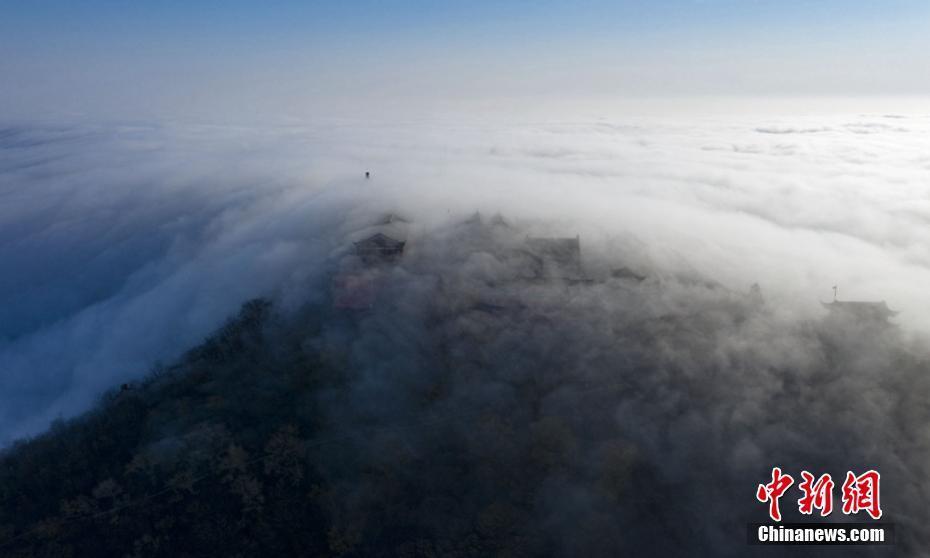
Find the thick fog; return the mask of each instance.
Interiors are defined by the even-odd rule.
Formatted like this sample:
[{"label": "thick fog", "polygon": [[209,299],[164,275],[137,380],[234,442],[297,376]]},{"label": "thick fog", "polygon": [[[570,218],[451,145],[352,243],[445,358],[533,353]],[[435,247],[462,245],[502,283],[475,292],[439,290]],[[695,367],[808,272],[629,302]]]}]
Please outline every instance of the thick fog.
[{"label": "thick fog", "polygon": [[693,272],[739,291],[758,281],[768,298],[783,311],[814,318],[837,284],[842,299],[886,300],[909,331],[930,330],[930,255],[925,240],[930,217],[929,118],[900,115],[851,116],[664,120],[660,118],[494,124],[486,121],[411,122],[371,125],[350,122],[301,127],[255,128],[126,125],[8,126],[0,134],[0,258],[0,371],[0,435],[4,440],[41,431],[52,419],[84,410],[105,387],[143,375],[156,360],[168,360],[209,332],[249,296],[274,293],[296,300],[310,296],[308,277],[320,272],[321,258],[345,242],[344,235],[364,225],[364,211],[396,210],[425,225],[466,217],[475,210],[550,223],[557,235],[581,235],[586,250],[608,255],[615,244],[637,244],[644,264],[670,272]]},{"label": "thick fog", "polygon": [[[534,236],[551,229],[511,220],[474,216],[464,222],[414,234],[400,264],[382,268],[358,267],[352,255],[340,256],[341,272],[373,284],[373,309],[345,310],[363,296],[356,285],[355,297],[336,296],[337,309],[318,334],[306,335],[303,350],[347,372],[348,380],[316,395],[325,410],[324,433],[309,441],[311,459],[335,486],[325,497],[339,534],[360,539],[359,554],[385,550],[406,527],[426,535],[400,547],[400,555],[487,555],[489,547],[514,556],[773,556],[771,550],[745,546],[745,521],[765,521],[767,508],[752,497],[756,483],[768,482],[773,464],[796,476],[804,469],[842,479],[846,471],[881,470],[884,521],[897,524],[899,555],[914,555],[928,543],[925,483],[930,444],[927,436],[930,353],[893,326],[834,314],[828,319],[804,319],[753,289],[733,291],[691,272],[670,272],[649,262],[648,245],[630,240],[586,249],[584,279],[565,266],[550,277],[533,262]],[[796,488],[782,499],[782,514],[798,522]],[[844,550],[845,555],[893,555],[886,546]],[[798,555],[834,555],[806,548]],[[317,439],[342,441],[318,445]],[[777,555],[795,555],[784,547]]]},{"label": "thick fog", "polygon": [[[273,128],[175,125],[13,125],[0,129],[0,440],[4,444],[89,408],[105,389],[138,378],[199,342],[250,297],[267,296],[285,313],[330,296],[327,281],[358,234],[387,211],[409,219],[409,252],[386,286],[393,304],[364,318],[349,349],[360,382],[330,408],[335,424],[406,421],[413,407],[404,401],[428,376],[429,357],[413,340],[426,334],[427,312],[459,316],[443,323],[450,353],[475,369],[449,380],[445,417],[486,409],[550,414],[577,428],[591,423],[591,412],[602,409],[622,426],[624,443],[615,448],[579,443],[577,463],[615,460],[620,468],[648,463],[662,491],[683,496],[685,510],[746,516],[756,476],[775,464],[842,474],[841,468],[881,467],[896,520],[919,539],[928,444],[923,397],[927,392],[925,337],[930,331],[930,255],[925,240],[930,229],[930,118],[904,114],[855,115],[494,121],[471,118],[370,124],[346,121]],[[496,251],[517,245],[528,236],[579,237],[589,286],[500,289],[514,271]],[[834,284],[843,300],[885,300],[898,314],[891,329],[867,338],[822,322]],[[547,524],[565,528],[575,508],[588,521],[599,503],[570,475],[550,479],[548,495],[560,506],[539,504]],[[485,229],[498,212],[508,225],[492,239],[471,236],[465,224],[479,210]],[[475,448],[500,446],[492,426],[465,433]],[[537,381],[542,409],[521,409],[520,389]],[[706,484],[675,492],[675,487],[696,479],[688,464],[707,469]],[[321,350],[346,343],[337,323],[332,337],[315,340]],[[414,432],[410,451],[430,451],[428,432]],[[623,268],[646,279],[610,278],[610,271]],[[567,539],[564,552],[599,551]],[[541,426],[538,435],[559,438],[560,425]],[[749,294],[752,283],[760,284],[763,302]],[[579,370],[580,377],[561,378],[565,370]],[[703,540],[727,536],[712,530]]]}]

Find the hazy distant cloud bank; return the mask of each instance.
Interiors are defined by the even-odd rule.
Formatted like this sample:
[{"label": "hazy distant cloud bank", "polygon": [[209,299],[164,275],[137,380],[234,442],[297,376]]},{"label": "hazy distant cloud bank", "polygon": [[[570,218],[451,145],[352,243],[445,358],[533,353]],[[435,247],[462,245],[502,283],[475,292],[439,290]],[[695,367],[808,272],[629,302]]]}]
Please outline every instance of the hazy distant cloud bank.
[{"label": "hazy distant cloud bank", "polygon": [[479,210],[546,225],[546,234],[581,235],[586,257],[596,266],[622,248],[636,266],[660,273],[700,275],[740,292],[756,281],[780,313],[797,320],[821,315],[818,300],[832,296],[831,285],[839,284],[841,298],[887,299],[907,332],[930,332],[930,250],[925,242],[930,224],[930,118],[902,115],[827,117],[497,123],[449,122],[387,124],[329,123],[303,127],[255,128],[161,125],[0,126],[0,413],[0,444],[44,429],[51,420],[85,410],[106,387],[141,376],[158,360],[167,361],[198,341],[249,297],[267,294],[289,306],[319,295],[313,290],[326,257],[343,247],[349,234],[380,209],[405,211],[428,234],[430,228]]}]

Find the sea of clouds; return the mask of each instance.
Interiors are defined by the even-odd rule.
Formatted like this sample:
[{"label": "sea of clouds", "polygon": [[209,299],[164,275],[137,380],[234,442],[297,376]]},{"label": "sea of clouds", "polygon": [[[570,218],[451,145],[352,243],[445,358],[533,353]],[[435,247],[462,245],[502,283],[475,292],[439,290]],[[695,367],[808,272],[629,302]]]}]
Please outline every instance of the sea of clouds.
[{"label": "sea of clouds", "polygon": [[617,247],[638,254],[633,267],[698,275],[740,293],[756,282],[777,313],[799,319],[818,319],[837,284],[841,299],[884,300],[901,314],[894,320],[908,337],[930,333],[930,246],[930,117],[910,114],[850,114],[827,115],[525,119],[453,118],[386,122],[322,121],[311,124],[248,127],[159,123],[49,125],[16,123],[0,126],[0,446],[44,430],[52,421],[86,411],[106,389],[136,379],[199,342],[250,297],[271,296],[285,309],[322,295],[312,288],[326,258],[344,248],[347,238],[377,211],[398,211],[426,227],[482,212],[540,224],[553,235],[581,236],[583,251],[606,255]]}]

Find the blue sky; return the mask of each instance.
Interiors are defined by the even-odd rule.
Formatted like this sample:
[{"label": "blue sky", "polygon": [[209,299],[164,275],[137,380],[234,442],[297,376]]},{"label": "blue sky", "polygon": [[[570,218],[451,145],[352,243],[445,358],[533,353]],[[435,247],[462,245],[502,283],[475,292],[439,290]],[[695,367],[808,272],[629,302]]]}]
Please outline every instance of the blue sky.
[{"label": "blue sky", "polygon": [[473,0],[465,3],[418,0],[300,1],[214,0],[4,0],[0,22],[0,117],[56,112],[84,114],[93,112],[183,114],[262,106],[314,110],[337,101],[419,103],[441,98],[696,96],[923,95],[930,91],[930,2],[914,0],[663,0],[637,1]]}]

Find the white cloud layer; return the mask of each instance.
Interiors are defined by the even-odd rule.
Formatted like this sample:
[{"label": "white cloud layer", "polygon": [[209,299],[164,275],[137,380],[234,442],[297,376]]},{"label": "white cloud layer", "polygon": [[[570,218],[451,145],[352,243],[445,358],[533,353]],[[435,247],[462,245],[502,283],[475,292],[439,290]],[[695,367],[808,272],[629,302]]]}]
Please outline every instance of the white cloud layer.
[{"label": "white cloud layer", "polygon": [[743,115],[727,117],[619,118],[525,121],[471,118],[387,123],[332,122],[276,128],[161,125],[0,126],[0,424],[0,444],[43,430],[56,417],[68,417],[89,407],[104,389],[144,374],[156,360],[168,361],[200,340],[249,297],[268,294],[292,305],[315,296],[311,286],[322,262],[373,209],[401,209],[425,227],[478,210],[544,223],[564,234],[579,234],[588,253],[609,254],[614,246],[635,246],[643,261],[664,273],[695,271],[736,291],[760,282],[767,298],[789,315],[816,319],[836,284],[843,299],[884,300],[901,314],[896,320],[908,333],[930,334],[930,247],[930,117],[911,114],[840,114],[779,117]]}]

